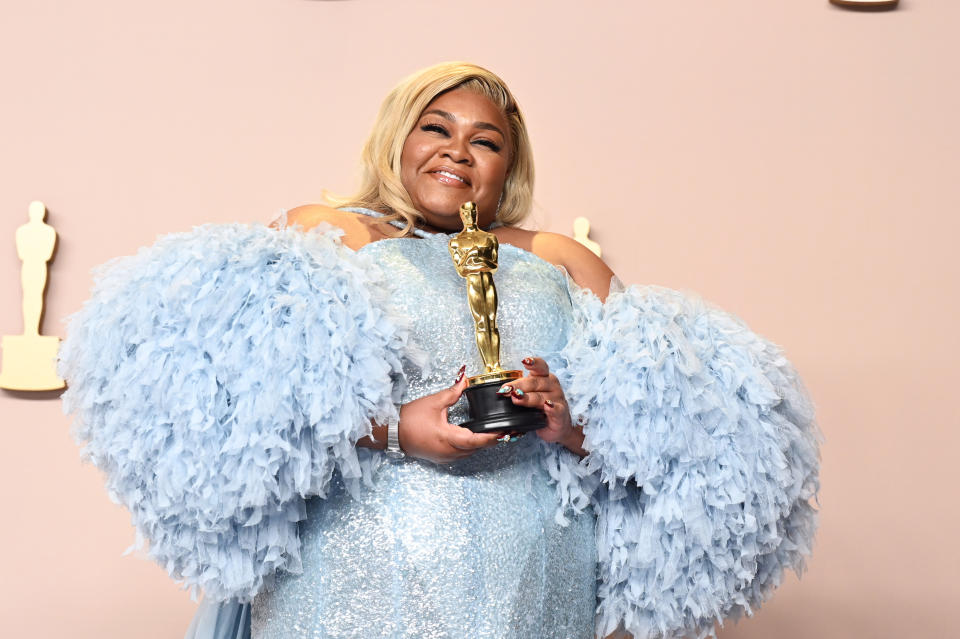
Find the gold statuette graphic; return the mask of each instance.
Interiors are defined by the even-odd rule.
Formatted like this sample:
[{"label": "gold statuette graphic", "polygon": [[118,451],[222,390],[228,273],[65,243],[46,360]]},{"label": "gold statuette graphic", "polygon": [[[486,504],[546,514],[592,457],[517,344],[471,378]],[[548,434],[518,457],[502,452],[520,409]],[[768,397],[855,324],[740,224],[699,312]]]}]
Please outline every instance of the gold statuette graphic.
[{"label": "gold statuette graphic", "polygon": [[499,242],[495,235],[477,227],[478,211],[473,201],[461,205],[460,214],[464,229],[449,240],[448,246],[457,274],[466,279],[468,304],[474,322],[476,344],[484,365],[484,373],[468,378],[468,387],[465,392],[469,405],[470,420],[462,425],[475,432],[506,431],[522,432],[536,429],[546,425],[543,411],[514,405],[509,397],[496,393],[504,383],[522,377],[521,370],[503,370],[500,361],[500,337],[497,325],[498,298],[493,276],[498,267]]},{"label": "gold statuette graphic", "polygon": [[573,223],[574,235],[574,240],[587,247],[592,252],[599,257],[601,257],[602,252],[599,244],[589,238],[590,230],[590,221],[585,217],[576,217]]},{"label": "gold statuette graphic", "polygon": [[22,308],[24,329],[22,335],[3,336],[2,341],[3,356],[0,371],[0,387],[11,390],[44,391],[64,388],[64,381],[56,375],[56,362],[60,339],[55,336],[40,335],[40,324],[43,311],[43,297],[47,279],[47,262],[51,259],[56,243],[56,233],[52,227],[44,222],[46,208],[42,202],[34,201],[29,206],[29,222],[19,227],[16,232],[16,243],[18,255],[22,263],[21,280],[23,293]]}]

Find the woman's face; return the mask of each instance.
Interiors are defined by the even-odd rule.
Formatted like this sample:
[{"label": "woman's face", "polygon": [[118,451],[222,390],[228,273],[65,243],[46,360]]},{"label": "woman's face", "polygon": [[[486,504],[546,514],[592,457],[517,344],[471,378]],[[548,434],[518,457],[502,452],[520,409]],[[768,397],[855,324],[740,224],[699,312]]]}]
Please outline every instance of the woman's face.
[{"label": "woman's face", "polygon": [[461,227],[459,208],[466,201],[476,201],[479,213],[479,225],[483,228],[494,221],[510,162],[509,125],[498,107],[486,97],[466,89],[455,89],[440,96],[428,105],[406,139],[401,156],[401,181],[411,198],[415,208],[425,216],[427,223],[440,229],[455,230]]}]

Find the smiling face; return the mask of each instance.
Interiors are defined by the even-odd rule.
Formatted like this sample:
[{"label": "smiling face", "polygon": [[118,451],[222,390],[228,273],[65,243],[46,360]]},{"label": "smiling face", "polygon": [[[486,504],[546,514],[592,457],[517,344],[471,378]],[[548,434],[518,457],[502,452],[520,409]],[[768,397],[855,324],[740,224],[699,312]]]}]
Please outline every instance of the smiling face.
[{"label": "smiling face", "polygon": [[440,229],[455,230],[460,228],[459,206],[467,201],[475,201],[479,212],[479,225],[486,228],[495,218],[498,204],[510,164],[509,125],[498,107],[484,95],[465,89],[456,89],[440,95],[429,104],[406,139],[402,150],[400,178],[416,209],[423,214],[428,224]]}]

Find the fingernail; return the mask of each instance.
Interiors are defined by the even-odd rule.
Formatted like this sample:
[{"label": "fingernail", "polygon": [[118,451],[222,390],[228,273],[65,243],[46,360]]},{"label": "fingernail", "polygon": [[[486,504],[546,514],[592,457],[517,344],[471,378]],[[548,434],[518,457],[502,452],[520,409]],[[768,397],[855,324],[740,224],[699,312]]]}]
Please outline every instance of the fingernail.
[{"label": "fingernail", "polygon": [[527,366],[532,366],[533,364],[533,358],[529,357],[528,357],[521,360],[524,365]]},{"label": "fingernail", "polygon": [[506,442],[510,441],[510,434],[506,434],[502,436],[497,438],[497,441],[502,442]]},{"label": "fingernail", "polygon": [[513,395],[518,398],[522,397],[524,396],[524,392],[520,389],[519,388],[513,390]]},{"label": "fingernail", "polygon": [[499,395],[500,394],[504,395],[506,394],[510,394],[513,389],[512,386],[508,385],[504,385],[497,391]]},{"label": "fingernail", "polygon": [[459,370],[458,374],[456,378],[455,383],[459,383],[462,379],[465,373],[466,365],[463,365]]},{"label": "fingernail", "polygon": [[543,402],[548,406],[552,408],[554,405],[553,401],[548,399]]}]

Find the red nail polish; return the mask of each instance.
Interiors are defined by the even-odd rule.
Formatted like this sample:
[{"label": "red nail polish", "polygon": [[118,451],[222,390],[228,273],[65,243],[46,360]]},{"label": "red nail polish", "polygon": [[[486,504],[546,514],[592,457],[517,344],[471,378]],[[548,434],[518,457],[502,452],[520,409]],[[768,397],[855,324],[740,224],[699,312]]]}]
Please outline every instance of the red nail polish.
[{"label": "red nail polish", "polygon": [[462,379],[465,373],[466,365],[463,365],[459,370],[458,374],[456,378],[455,383],[459,383]]},{"label": "red nail polish", "polygon": [[548,399],[544,401],[546,405],[552,408],[554,405],[553,401]]},{"label": "red nail polish", "polygon": [[521,360],[524,365],[527,366],[532,366],[534,362],[533,363],[533,358],[529,357],[528,357]]}]

